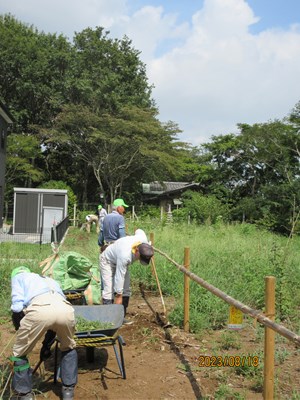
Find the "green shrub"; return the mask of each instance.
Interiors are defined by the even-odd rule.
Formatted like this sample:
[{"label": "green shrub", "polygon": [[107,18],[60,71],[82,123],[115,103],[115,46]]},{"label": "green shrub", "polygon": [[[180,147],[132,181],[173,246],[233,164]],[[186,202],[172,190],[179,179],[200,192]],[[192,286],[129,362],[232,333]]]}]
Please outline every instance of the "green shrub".
[{"label": "green shrub", "polygon": [[213,224],[222,218],[223,221],[227,221],[228,217],[228,206],[224,204],[214,196],[205,196],[199,193],[192,191],[187,191],[182,196],[184,208],[187,208],[186,214],[188,214],[199,223],[205,224],[203,223]]}]

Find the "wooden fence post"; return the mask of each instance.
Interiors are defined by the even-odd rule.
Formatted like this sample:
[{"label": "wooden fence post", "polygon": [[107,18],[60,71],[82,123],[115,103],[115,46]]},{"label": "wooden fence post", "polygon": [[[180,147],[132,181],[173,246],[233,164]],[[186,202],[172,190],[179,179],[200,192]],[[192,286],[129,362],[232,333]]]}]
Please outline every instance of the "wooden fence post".
[{"label": "wooden fence post", "polygon": [[150,234],[150,241],[152,246],[154,246],[154,234],[152,231]]},{"label": "wooden fence post", "polygon": [[[189,320],[189,293],[190,279],[185,273],[184,275],[184,322],[183,326],[185,332],[189,332],[190,327]],[[190,267],[190,249],[189,247],[185,247],[184,252],[184,266],[188,271]]]},{"label": "wooden fence post", "polygon": [[77,207],[76,203],[74,203],[73,210],[73,225],[75,228],[76,224],[76,207]]},{"label": "wooden fence post", "polygon": [[[266,400],[272,400],[274,397],[274,369],[275,347],[275,331],[265,326],[265,332],[264,355],[264,379],[263,398]],[[270,320],[275,321],[275,277],[271,276],[267,276],[265,279],[265,314]]]},{"label": "wooden fence post", "polygon": [[296,334],[285,327],[269,319],[265,314],[258,310],[253,309],[244,304],[218,289],[184,267],[173,260],[166,254],[159,249],[155,248],[156,253],[157,252],[168,260],[175,265],[178,270],[189,276],[190,280],[191,279],[214,295],[218,297],[227,303],[234,306],[245,314],[249,315],[263,325],[268,327],[281,335],[291,341],[298,346],[300,346],[300,335]]}]

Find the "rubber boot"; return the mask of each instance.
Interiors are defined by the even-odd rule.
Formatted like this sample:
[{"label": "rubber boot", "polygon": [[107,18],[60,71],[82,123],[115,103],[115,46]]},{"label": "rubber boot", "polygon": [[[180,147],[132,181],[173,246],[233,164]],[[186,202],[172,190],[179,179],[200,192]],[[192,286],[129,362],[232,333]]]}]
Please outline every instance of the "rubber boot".
[{"label": "rubber boot", "polygon": [[102,298],[102,304],[104,305],[108,305],[113,304],[113,300],[109,299],[106,299]]},{"label": "rubber boot", "polygon": [[126,313],[127,313],[127,309],[129,304],[129,296],[123,296],[122,300],[122,304],[124,308],[124,314],[123,325],[129,325],[133,324],[133,321],[127,320],[129,319],[125,319]]},{"label": "rubber boot", "polygon": [[129,296],[123,296],[122,299],[122,304],[124,308],[124,317],[126,316],[127,310],[129,303]]},{"label": "rubber boot", "polygon": [[74,400],[74,388],[77,382],[78,370],[78,357],[76,349],[70,349],[72,350],[65,351],[61,353],[61,374],[62,386],[62,396],[63,400]]},{"label": "rubber boot", "polygon": [[67,387],[69,386],[63,386],[62,389],[62,399],[65,400],[74,400],[74,388],[73,386]]},{"label": "rubber boot", "polygon": [[32,371],[29,364],[27,357],[13,357],[12,359],[14,362],[14,372],[12,381],[12,385],[13,389],[17,394],[18,398],[24,398],[22,396],[27,399],[30,399],[32,388]]}]

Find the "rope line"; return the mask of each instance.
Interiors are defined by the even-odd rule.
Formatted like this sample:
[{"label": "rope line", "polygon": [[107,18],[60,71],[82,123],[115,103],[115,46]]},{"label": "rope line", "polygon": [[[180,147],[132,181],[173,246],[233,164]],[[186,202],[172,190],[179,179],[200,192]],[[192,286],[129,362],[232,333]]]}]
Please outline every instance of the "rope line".
[{"label": "rope line", "polygon": [[219,289],[210,284],[201,278],[173,260],[166,254],[157,248],[153,247],[154,250],[163,256],[168,260],[175,265],[178,270],[182,272],[194,281],[216,296],[220,298],[227,303],[234,306],[244,313],[249,315],[253,318],[286,338],[291,341],[298,346],[300,345],[300,336],[293,332],[288,329],[282,325],[278,324],[271,320],[264,314],[261,311],[253,309],[230,296],[225,293]]},{"label": "rope line", "polygon": [[70,293],[72,294],[65,294],[67,299],[70,300],[79,299],[83,297],[84,297],[84,295],[79,293],[73,293],[75,294]]},{"label": "rope line", "polygon": [[76,344],[79,346],[95,347],[98,345],[112,344],[116,341],[117,337],[115,336],[103,336],[105,337],[86,338],[79,338],[75,337]]}]

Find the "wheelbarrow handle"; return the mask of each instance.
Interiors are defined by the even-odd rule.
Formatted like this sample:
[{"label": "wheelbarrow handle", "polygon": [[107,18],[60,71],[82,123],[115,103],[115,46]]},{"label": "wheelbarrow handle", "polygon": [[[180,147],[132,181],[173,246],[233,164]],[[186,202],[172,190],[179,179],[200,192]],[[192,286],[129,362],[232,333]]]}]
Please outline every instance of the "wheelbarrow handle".
[{"label": "wheelbarrow handle", "polygon": [[42,364],[43,360],[40,359],[34,368],[32,372],[32,375],[34,375],[36,371],[37,371],[41,364]]}]

